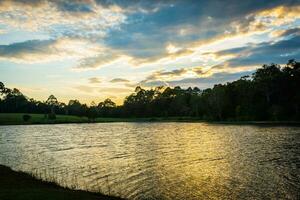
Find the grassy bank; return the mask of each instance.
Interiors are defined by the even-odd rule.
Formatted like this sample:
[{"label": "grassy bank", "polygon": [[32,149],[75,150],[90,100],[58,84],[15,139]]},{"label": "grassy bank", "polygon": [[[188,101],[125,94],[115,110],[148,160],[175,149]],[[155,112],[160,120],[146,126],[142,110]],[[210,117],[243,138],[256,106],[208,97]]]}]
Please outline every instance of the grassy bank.
[{"label": "grassy bank", "polygon": [[294,121],[214,121],[206,121],[199,118],[191,117],[170,117],[166,118],[162,117],[148,118],[97,118],[91,122],[87,117],[81,117],[69,115],[56,115],[56,120],[50,120],[46,118],[44,114],[28,114],[32,117],[28,121],[24,122],[23,117],[24,113],[0,113],[0,125],[9,125],[44,124],[50,124],[73,123],[93,123],[116,122],[207,122],[217,124],[243,125],[247,124],[252,125],[294,125],[299,126],[300,122]]},{"label": "grassy bank", "polygon": [[[86,117],[81,117],[69,115],[56,115],[56,119],[52,120],[47,119],[44,114],[27,114],[31,116],[31,118],[27,121],[23,121],[23,115],[26,113],[0,113],[0,125],[13,125],[34,124],[50,124],[71,123],[90,123],[91,121]],[[96,118],[93,122],[99,123],[104,122],[144,122],[163,121],[170,122],[183,121],[187,122],[192,121],[201,121],[197,118],[185,117],[172,117],[168,118]]]},{"label": "grassy bank", "polygon": [[23,117],[24,113],[0,113],[0,125],[8,125],[27,124],[49,124],[54,123],[52,124],[65,123],[87,123],[89,120],[85,117],[80,117],[68,115],[56,115],[56,119],[54,120],[50,120],[46,118],[44,114],[27,114],[31,116],[31,117],[28,121],[24,122]]},{"label": "grassy bank", "polygon": [[25,173],[12,171],[10,168],[0,165],[0,199],[3,200],[42,200],[40,199],[47,200],[116,200],[120,198],[103,195],[96,193],[89,192],[77,190],[66,189],[56,185],[55,183],[47,182],[38,180],[29,175]]}]

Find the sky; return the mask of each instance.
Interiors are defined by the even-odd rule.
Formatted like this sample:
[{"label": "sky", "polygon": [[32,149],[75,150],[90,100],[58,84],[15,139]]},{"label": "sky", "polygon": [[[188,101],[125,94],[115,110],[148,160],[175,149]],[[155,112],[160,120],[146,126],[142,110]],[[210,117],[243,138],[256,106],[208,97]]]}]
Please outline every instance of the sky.
[{"label": "sky", "polygon": [[242,76],[250,74],[263,65],[272,63],[285,64],[290,59],[300,60],[300,0],[212,0],[208,1],[200,0],[80,0],[0,0],[0,81],[10,88],[18,88],[26,96],[45,101],[50,94],[55,95],[59,101],[67,103],[71,99],[78,99],[81,103],[99,102],[108,97],[120,105],[126,96],[133,92],[135,87],[139,85],[145,88],[152,88],[158,86],[166,86],[197,87],[204,89],[212,86],[217,83],[224,83],[238,79]]}]

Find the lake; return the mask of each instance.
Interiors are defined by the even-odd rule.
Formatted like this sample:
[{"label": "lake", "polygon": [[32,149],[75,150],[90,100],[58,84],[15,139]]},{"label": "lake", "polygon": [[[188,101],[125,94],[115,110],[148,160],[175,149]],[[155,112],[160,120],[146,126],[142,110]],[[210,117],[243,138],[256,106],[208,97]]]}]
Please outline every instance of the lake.
[{"label": "lake", "polygon": [[94,124],[29,125],[11,126],[0,126],[0,164],[9,166],[16,170],[29,172],[42,179],[53,180],[64,186],[72,188],[100,192],[132,199],[299,199],[300,195],[300,127],[274,126],[228,125],[201,123],[100,123]]}]

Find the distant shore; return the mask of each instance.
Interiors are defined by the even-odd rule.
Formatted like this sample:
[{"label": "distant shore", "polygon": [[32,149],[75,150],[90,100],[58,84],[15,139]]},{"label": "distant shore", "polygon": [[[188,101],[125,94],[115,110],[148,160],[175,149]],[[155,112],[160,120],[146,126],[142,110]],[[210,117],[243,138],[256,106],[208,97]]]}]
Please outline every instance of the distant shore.
[{"label": "distant shore", "polygon": [[0,199],[6,200],[4,199],[25,200],[41,200],[39,199],[48,200],[52,199],[59,200],[120,200],[121,198],[107,196],[99,193],[94,193],[85,191],[77,190],[73,190],[61,187],[55,184],[55,183],[38,180],[30,175],[22,172],[17,172],[12,170],[8,167],[0,165]]},{"label": "distant shore", "polygon": [[32,116],[28,121],[24,121],[23,116],[27,113],[0,113],[0,125],[19,125],[42,124],[57,124],[80,123],[98,123],[121,122],[204,122],[213,124],[236,125],[291,125],[300,126],[300,121],[209,121],[203,120],[199,118],[193,117],[160,117],[138,118],[97,118],[93,120],[90,120],[86,117],[81,117],[70,115],[57,115],[55,120],[51,120],[47,119],[44,114],[26,114]]}]

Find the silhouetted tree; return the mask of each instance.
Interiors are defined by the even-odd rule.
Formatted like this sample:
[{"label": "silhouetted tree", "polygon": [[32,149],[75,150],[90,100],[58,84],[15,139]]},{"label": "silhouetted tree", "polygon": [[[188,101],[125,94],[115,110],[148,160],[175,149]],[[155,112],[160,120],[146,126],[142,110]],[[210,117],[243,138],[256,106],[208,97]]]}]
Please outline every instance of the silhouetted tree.
[{"label": "silhouetted tree", "polygon": [[48,118],[51,119],[56,119],[55,107],[59,106],[59,103],[57,99],[54,95],[50,95],[46,101],[46,103],[49,107],[50,105],[50,113],[48,113]]},{"label": "silhouetted tree", "polygon": [[93,103],[89,106],[82,104],[77,100],[70,100],[68,105],[58,102],[54,96],[50,95],[46,102],[37,101],[27,98],[17,89],[6,88],[4,84],[0,81],[0,112],[40,113],[65,114],[89,117],[93,122],[96,117],[158,117],[189,116],[196,117],[208,120],[300,120],[300,63],[290,59],[286,65],[282,67],[276,64],[264,65],[253,73],[252,76],[246,76],[242,77],[238,80],[224,84],[216,84],[214,87],[202,90],[196,87],[184,89],[178,86],[173,88],[160,86],[155,88],[147,89],[137,86],[132,94],[125,98],[123,105],[118,106],[110,99],[106,99],[98,104]]}]

